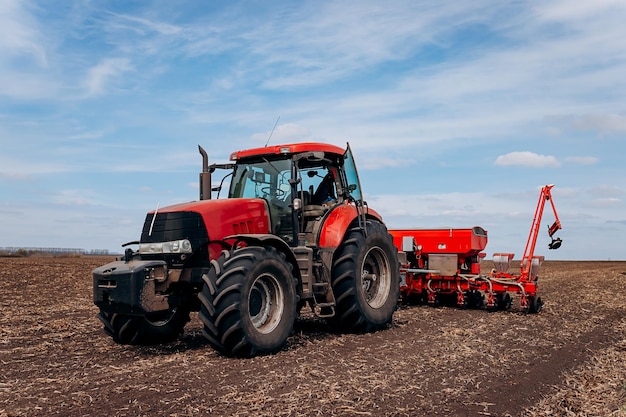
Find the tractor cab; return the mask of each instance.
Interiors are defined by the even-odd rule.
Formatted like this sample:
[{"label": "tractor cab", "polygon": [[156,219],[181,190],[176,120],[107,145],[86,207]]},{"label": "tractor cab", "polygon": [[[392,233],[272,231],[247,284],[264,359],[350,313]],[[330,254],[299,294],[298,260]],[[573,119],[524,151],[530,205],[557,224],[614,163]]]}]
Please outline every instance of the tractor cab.
[{"label": "tractor cab", "polygon": [[228,195],[229,198],[260,198],[266,201],[269,212],[271,233],[279,237],[291,246],[297,246],[306,242],[306,246],[314,246],[317,241],[316,235],[324,217],[338,205],[354,202],[359,206],[362,198],[356,169],[349,146],[347,151],[332,145],[302,143],[298,144],[260,148],[236,152],[231,155],[231,160],[235,161],[233,175]]}]

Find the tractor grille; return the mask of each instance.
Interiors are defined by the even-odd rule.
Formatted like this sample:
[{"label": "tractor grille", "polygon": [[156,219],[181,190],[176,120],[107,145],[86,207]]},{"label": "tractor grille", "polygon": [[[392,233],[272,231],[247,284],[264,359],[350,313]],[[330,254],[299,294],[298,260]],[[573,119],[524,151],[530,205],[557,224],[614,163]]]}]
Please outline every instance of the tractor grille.
[{"label": "tractor grille", "polygon": [[[188,239],[191,243],[194,251],[199,247],[208,242],[208,235],[204,223],[200,214],[193,212],[166,212],[162,213],[158,213],[153,225],[152,224],[154,214],[148,214],[145,220],[141,236],[141,243],[165,242],[183,239]],[[152,233],[149,233],[152,225]]]}]

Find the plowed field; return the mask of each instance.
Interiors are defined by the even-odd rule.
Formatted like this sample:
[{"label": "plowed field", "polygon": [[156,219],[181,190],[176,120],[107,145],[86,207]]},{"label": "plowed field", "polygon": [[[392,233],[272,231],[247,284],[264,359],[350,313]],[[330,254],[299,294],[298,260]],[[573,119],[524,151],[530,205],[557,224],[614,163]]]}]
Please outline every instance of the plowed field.
[{"label": "plowed field", "polygon": [[371,334],[329,334],[323,321],[310,317],[302,317],[284,349],[277,354],[249,359],[234,359],[220,356],[204,342],[198,318],[193,316],[181,340],[167,345],[140,347],[116,345],[102,330],[92,298],[91,270],[111,258],[87,257],[70,258],[32,257],[0,259],[0,416],[75,416],[92,415],[115,416],[361,416],[626,416],[626,262],[545,262],[540,273],[540,292],[545,304],[540,315],[521,314],[515,298],[512,311],[491,313],[481,310],[460,310],[454,307],[402,306],[394,316],[394,323],[386,330]]}]

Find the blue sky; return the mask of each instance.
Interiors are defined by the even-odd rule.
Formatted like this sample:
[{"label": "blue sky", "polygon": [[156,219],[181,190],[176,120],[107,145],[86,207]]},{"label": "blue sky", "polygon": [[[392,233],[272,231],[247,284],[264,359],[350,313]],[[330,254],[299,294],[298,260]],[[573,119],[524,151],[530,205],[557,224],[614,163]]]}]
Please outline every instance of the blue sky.
[{"label": "blue sky", "polygon": [[121,243],[138,239],[146,212],[160,206],[198,199],[197,180],[201,164],[196,145],[201,144],[214,162],[225,162],[232,151],[264,145],[278,117],[271,144],[314,140],[353,147],[368,205],[381,212],[390,228],[465,227],[480,225],[489,231],[488,257],[495,251],[522,254],[541,186],[554,183],[553,196],[562,224],[563,248],[548,252],[547,224],[553,221],[551,210],[546,211],[537,250],[549,259],[626,259],[625,167],[626,105],[626,2],[609,0],[508,2],[476,0],[471,2],[413,1],[153,1],[66,1],[62,2],[3,0],[0,4],[0,245],[120,250]]}]

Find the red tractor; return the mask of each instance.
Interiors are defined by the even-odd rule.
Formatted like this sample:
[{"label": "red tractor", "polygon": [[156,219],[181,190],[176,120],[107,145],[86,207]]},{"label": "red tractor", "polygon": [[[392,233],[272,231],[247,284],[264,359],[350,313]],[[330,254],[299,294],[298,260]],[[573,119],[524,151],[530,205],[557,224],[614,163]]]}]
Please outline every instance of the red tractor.
[{"label": "red tractor", "polygon": [[[214,348],[229,356],[249,356],[277,351],[283,346],[302,307],[308,304],[316,316],[325,317],[333,327],[344,331],[365,332],[383,328],[391,322],[399,296],[399,272],[397,250],[380,215],[364,202],[355,164],[349,145],[346,150],[329,144],[301,143],[246,150],[232,153],[229,164],[209,164],[206,152],[199,146],[203,159],[203,171],[200,175],[200,200],[161,208],[147,214],[140,240],[123,245],[139,245],[137,250],[127,249],[123,258],[93,270],[94,297],[105,332],[117,342],[125,344],[149,344],[174,340],[181,334],[193,311],[199,311],[204,336]],[[219,187],[211,188],[211,174],[218,169],[229,170]],[[229,198],[211,199],[212,192],[220,192],[225,179],[230,176]]]}]

